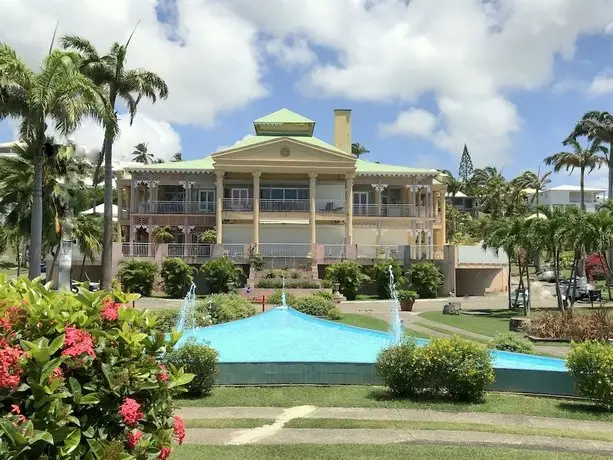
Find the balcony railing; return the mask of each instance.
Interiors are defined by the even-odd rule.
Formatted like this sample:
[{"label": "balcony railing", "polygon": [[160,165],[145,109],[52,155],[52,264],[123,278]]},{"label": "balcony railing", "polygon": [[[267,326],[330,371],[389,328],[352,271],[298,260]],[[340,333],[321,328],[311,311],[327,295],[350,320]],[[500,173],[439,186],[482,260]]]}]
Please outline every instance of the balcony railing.
[{"label": "balcony railing", "polygon": [[409,256],[411,260],[422,260],[443,259],[444,255],[443,246],[431,245],[410,245],[409,250]]},{"label": "balcony railing", "polygon": [[279,243],[265,243],[263,244],[259,244],[259,251],[262,256],[266,258],[307,258],[311,250],[311,245],[304,243],[289,244]]},{"label": "balcony railing", "polygon": [[236,199],[234,198],[223,198],[223,211],[236,211],[238,212],[253,211],[253,199],[249,198]]},{"label": "balcony railing", "polygon": [[344,259],[346,256],[346,246],[343,244],[324,244],[324,258],[329,259]]},{"label": "balcony railing", "polygon": [[223,244],[223,255],[232,259],[245,259],[245,244]]},{"label": "balcony railing", "polygon": [[133,212],[137,213],[150,214],[197,214],[201,213],[208,214],[215,214],[216,205],[215,202],[201,202],[195,201],[191,202],[179,201],[155,201],[153,202],[145,202],[137,203]]},{"label": "balcony railing", "polygon": [[154,253],[153,244],[149,243],[122,243],[122,252],[123,256],[128,257],[153,257]]},{"label": "balcony railing", "polygon": [[399,259],[403,256],[398,245],[357,245],[357,259]]},{"label": "balcony railing", "polygon": [[260,199],[260,211],[265,212],[308,212],[310,208],[309,201],[308,199],[289,199],[276,200],[268,199],[264,200]]},{"label": "balcony railing", "polygon": [[332,213],[332,214],[336,213],[340,214],[345,213],[345,200],[323,199],[316,200],[317,212],[324,213]]},{"label": "balcony railing", "polygon": [[[380,208],[380,217],[433,217],[433,210],[424,206],[417,206],[410,204],[382,204]],[[353,212],[354,216],[369,216],[374,217],[379,216],[379,206],[376,204],[354,204]]]},{"label": "balcony railing", "polygon": [[189,243],[170,243],[168,246],[168,257],[191,258],[207,258],[211,257],[211,244]]}]

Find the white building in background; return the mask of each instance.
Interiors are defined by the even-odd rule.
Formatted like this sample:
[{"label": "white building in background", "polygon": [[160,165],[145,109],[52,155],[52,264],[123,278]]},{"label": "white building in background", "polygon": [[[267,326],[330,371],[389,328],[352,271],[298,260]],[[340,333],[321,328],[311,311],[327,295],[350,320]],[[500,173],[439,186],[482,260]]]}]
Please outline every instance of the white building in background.
[{"label": "white building in background", "polygon": [[[580,207],[580,187],[576,185],[561,185],[539,192],[538,203],[551,209],[557,208]],[[605,201],[605,189],[598,188],[584,187],[585,201],[586,211],[591,212],[595,212],[599,203]],[[532,206],[536,206],[535,190],[527,188],[526,193],[528,201]]]}]

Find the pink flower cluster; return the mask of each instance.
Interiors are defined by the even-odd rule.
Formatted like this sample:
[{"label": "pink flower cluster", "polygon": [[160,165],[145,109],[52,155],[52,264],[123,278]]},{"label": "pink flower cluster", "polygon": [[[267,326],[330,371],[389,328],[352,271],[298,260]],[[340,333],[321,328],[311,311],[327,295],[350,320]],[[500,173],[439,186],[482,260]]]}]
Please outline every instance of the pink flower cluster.
[{"label": "pink flower cluster", "polygon": [[64,375],[62,370],[60,367],[56,367],[52,372],[49,378],[50,381],[55,380],[64,380]]},{"label": "pink flower cluster", "polygon": [[175,438],[176,438],[179,445],[181,445],[182,444],[186,434],[184,422],[180,416],[174,416],[174,423],[173,434]]},{"label": "pink flower cluster", "polygon": [[77,357],[86,354],[94,358],[96,357],[93,347],[93,339],[90,333],[84,330],[79,329],[75,326],[70,326],[65,328],[65,337],[64,348],[62,355]]},{"label": "pink flower cluster", "polygon": [[160,453],[158,457],[159,459],[164,460],[165,460],[169,457],[171,453],[171,449],[167,447],[161,447]]},{"label": "pink flower cluster", "polygon": [[0,388],[10,388],[15,391],[18,388],[23,371],[20,364],[20,360],[24,354],[22,350],[18,347],[9,346],[3,339],[0,350]]},{"label": "pink flower cluster", "polygon": [[120,413],[123,419],[124,423],[128,426],[135,426],[144,416],[143,412],[140,410],[141,406],[137,401],[131,398],[124,398],[123,404],[120,407]]},{"label": "pink flower cluster", "polygon": [[127,438],[128,448],[133,449],[139,443],[143,435],[142,431],[137,430],[135,430],[128,433]]},{"label": "pink flower cluster", "polygon": [[103,306],[100,312],[103,319],[107,321],[114,321],[118,319],[118,311],[121,306],[120,302],[116,302],[110,298],[106,298],[104,302]]},{"label": "pink flower cluster", "polygon": [[169,377],[166,366],[162,364],[160,364],[159,367],[160,371],[157,375],[157,380],[160,382],[166,382],[169,378]]}]

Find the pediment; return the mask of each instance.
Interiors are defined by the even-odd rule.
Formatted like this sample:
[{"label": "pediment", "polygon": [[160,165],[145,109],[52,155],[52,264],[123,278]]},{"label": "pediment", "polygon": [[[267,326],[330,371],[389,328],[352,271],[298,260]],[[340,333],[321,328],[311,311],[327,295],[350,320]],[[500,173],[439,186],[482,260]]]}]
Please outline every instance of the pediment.
[{"label": "pediment", "polygon": [[276,170],[303,171],[340,170],[337,172],[351,172],[355,170],[355,157],[333,149],[326,148],[325,145],[314,145],[309,137],[304,142],[297,138],[280,137],[274,139],[235,149],[230,149],[219,152],[212,155],[215,169],[230,171]]}]

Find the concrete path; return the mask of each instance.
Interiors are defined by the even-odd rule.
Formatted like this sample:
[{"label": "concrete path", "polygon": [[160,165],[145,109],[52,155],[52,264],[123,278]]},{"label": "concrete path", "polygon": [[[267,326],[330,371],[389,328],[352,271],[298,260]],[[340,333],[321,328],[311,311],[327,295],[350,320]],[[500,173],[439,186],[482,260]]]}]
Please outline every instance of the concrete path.
[{"label": "concrete path", "polygon": [[231,445],[254,444],[389,444],[458,445],[523,448],[568,452],[581,452],[603,455],[613,455],[613,442],[555,437],[522,435],[470,431],[402,429],[344,429],[284,428],[285,423],[297,418],[331,418],[340,419],[435,421],[454,423],[477,423],[495,426],[504,424],[538,428],[571,429],[577,431],[610,432],[613,428],[613,423],[582,421],[540,417],[484,413],[458,413],[410,409],[350,408],[318,408],[311,406],[299,406],[291,408],[254,407],[186,408],[178,412],[186,419],[203,418],[274,418],[274,423],[251,429],[215,429],[187,428],[186,444]]},{"label": "concrete path", "polygon": [[[459,423],[467,423],[541,428],[566,429],[580,431],[613,432],[613,422],[602,422],[546,417],[505,414],[469,412],[453,412],[411,409],[364,408],[312,407],[313,409],[292,418],[322,419],[387,420],[421,421]],[[192,407],[181,409],[175,413],[187,420],[192,419],[238,418],[253,419],[277,419],[287,412],[287,408],[261,407]]]}]

